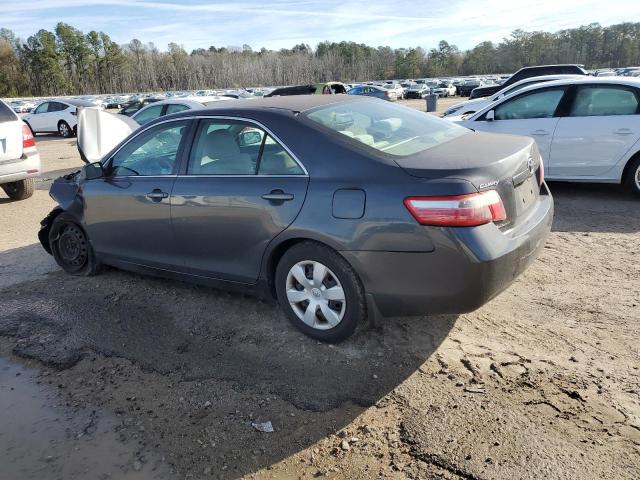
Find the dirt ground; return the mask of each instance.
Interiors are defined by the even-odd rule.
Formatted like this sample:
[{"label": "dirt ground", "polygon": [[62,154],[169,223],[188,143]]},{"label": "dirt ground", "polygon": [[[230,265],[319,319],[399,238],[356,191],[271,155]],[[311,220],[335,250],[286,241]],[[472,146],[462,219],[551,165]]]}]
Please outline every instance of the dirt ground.
[{"label": "dirt ground", "polygon": [[[556,204],[554,227],[541,257],[505,292],[476,312],[458,316],[387,319],[375,329],[365,326],[349,341],[332,347],[309,340],[292,327],[278,308],[246,296],[109,269],[94,278],[65,276],[37,243],[38,222],[54,205],[47,192],[51,178],[81,165],[73,141],[38,135],[37,142],[46,171],[33,198],[15,203],[0,195],[0,432],[0,479],[170,479],[246,478],[541,479],[639,479],[640,471],[640,203],[615,186],[551,184]],[[274,432],[258,431],[262,422],[271,422]],[[455,100],[440,101],[441,109]],[[420,108],[424,102],[406,102]]]}]

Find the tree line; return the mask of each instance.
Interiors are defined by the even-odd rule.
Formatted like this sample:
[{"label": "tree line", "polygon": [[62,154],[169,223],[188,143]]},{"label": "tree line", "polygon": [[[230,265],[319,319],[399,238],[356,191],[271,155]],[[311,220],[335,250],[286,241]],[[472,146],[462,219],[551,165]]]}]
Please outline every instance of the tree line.
[{"label": "tree line", "polygon": [[596,23],[553,33],[539,31],[529,32],[517,30],[497,44],[486,41],[465,52],[443,40],[434,49],[375,47],[353,42],[322,42],[314,49],[306,44],[299,44],[290,49],[272,50],[253,50],[248,44],[241,47],[200,48],[189,53],[177,43],[169,43],[167,51],[161,51],[152,43],[145,44],[136,39],[124,45],[116,44],[107,33],[92,31],[86,34],[70,25],[59,22],[53,32],[43,29],[24,40],[17,38],[13,32],[5,28],[0,29],[0,97],[66,95],[221,88],[299,84],[330,80],[359,81],[378,79],[431,77],[499,73],[508,73],[530,64],[579,63],[588,68],[598,68],[640,65],[640,23],[625,23],[604,27]]}]

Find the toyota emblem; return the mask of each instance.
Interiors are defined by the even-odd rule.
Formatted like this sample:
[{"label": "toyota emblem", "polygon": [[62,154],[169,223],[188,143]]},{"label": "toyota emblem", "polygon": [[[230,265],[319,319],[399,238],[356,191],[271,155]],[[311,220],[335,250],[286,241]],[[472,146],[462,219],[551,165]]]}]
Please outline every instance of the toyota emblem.
[{"label": "toyota emblem", "polygon": [[532,157],[529,157],[527,162],[527,166],[530,173],[533,174],[534,172],[534,162]]}]

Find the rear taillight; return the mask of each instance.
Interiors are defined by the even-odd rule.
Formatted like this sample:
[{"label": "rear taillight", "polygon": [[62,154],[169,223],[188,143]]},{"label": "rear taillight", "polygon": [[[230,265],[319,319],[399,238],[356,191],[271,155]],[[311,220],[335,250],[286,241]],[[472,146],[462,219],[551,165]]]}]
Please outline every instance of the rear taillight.
[{"label": "rear taillight", "polygon": [[389,92],[385,91],[384,94],[385,97],[388,97],[389,96]]},{"label": "rear taillight", "polygon": [[498,191],[490,190],[484,192],[455,196],[423,197],[409,197],[405,199],[404,204],[416,220],[423,225],[458,227],[476,226],[492,222],[506,221],[506,212]]},{"label": "rear taillight", "polygon": [[33,135],[29,127],[28,126],[23,124],[22,126],[23,148],[24,149],[32,147],[35,147],[35,140]]},{"label": "rear taillight", "polygon": [[77,116],[77,110],[74,110],[70,111],[70,114],[73,116]]}]

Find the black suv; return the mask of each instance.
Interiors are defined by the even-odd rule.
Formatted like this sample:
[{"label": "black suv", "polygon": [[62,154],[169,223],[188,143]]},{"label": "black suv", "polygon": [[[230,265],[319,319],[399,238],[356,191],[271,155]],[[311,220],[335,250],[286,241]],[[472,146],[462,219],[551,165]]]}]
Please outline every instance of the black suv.
[{"label": "black suv", "polygon": [[503,84],[499,85],[480,86],[474,89],[470,95],[470,99],[486,97],[492,95],[502,89],[512,84],[527,78],[539,76],[565,74],[574,75],[587,75],[582,65],[570,64],[563,64],[559,65],[551,65],[524,67],[519,70],[506,80]]}]

